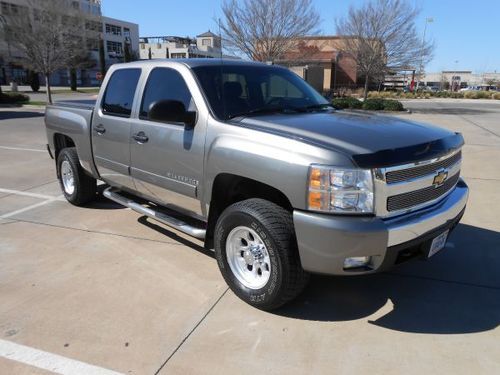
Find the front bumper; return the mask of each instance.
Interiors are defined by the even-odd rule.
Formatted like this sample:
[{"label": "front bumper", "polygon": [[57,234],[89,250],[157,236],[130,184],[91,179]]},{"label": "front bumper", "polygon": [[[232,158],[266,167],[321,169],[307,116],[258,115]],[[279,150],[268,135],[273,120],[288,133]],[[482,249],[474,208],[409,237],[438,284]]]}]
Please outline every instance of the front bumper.
[{"label": "front bumper", "polygon": [[[452,230],[457,225],[463,214],[468,198],[468,188],[464,181],[460,180],[454,190],[440,202],[430,207],[408,214],[386,220],[375,217],[338,216],[321,214],[295,210],[293,216],[299,251],[302,267],[307,271],[315,273],[339,275],[363,274],[383,271],[406,260],[424,255],[428,249],[433,238],[448,229]],[[344,260],[349,257],[372,256],[370,266],[360,269],[344,270]]]}]

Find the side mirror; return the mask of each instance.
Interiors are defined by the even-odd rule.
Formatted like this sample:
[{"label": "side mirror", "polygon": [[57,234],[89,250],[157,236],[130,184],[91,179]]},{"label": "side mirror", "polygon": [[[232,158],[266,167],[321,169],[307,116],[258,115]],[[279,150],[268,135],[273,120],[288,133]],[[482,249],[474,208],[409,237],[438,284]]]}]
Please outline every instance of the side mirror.
[{"label": "side mirror", "polygon": [[170,123],[183,123],[186,129],[190,130],[195,127],[197,114],[195,111],[187,111],[183,103],[179,101],[175,100],[159,100],[161,101],[154,102],[150,105],[148,118],[153,121],[163,122]]}]

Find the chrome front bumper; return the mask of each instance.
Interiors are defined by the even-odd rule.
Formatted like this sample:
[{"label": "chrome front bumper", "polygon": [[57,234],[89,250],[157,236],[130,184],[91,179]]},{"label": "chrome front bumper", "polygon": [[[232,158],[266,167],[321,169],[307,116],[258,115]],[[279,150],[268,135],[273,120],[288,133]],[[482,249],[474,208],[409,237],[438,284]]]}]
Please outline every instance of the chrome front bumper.
[{"label": "chrome front bumper", "polygon": [[[409,248],[416,249],[428,241],[435,233],[453,228],[460,219],[466,205],[468,197],[468,188],[464,181],[460,179],[453,191],[433,206],[411,213],[388,219],[373,217],[340,216],[320,214],[295,210],[293,216],[300,258],[303,268],[309,272],[340,275],[372,273],[390,268],[396,261],[398,253]],[[349,257],[361,257],[370,255],[372,259],[370,266],[361,270],[344,270],[344,260]]]}]

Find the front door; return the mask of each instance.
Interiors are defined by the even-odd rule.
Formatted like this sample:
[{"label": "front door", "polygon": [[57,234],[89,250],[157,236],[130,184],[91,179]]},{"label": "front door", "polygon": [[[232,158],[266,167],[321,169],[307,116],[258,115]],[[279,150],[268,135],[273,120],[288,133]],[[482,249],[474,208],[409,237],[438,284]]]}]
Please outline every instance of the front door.
[{"label": "front door", "polygon": [[175,69],[159,67],[152,70],[145,85],[143,97],[139,110],[139,118],[135,120],[132,126],[131,161],[131,173],[138,191],[155,202],[177,209],[183,209],[190,214],[201,214],[201,206],[198,197],[198,186],[202,178],[203,170],[205,131],[205,124],[200,119],[193,129],[186,129],[183,123],[162,123],[151,121],[148,117],[149,110],[152,104],[161,100],[176,100],[182,102],[187,110],[196,110],[196,105],[181,73]]},{"label": "front door", "polygon": [[111,76],[107,84],[99,109],[95,111],[92,123],[92,140],[95,163],[102,179],[115,187],[134,189],[134,184],[129,172],[130,162],[130,154],[131,110],[137,86],[141,73],[141,69],[117,69]]}]

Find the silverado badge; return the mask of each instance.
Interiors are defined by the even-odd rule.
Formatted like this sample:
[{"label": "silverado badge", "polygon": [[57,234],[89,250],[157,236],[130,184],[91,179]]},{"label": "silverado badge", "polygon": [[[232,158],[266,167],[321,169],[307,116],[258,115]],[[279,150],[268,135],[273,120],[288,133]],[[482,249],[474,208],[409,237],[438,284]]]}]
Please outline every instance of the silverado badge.
[{"label": "silverado badge", "polygon": [[448,171],[444,169],[439,171],[438,171],[433,180],[433,185],[436,187],[442,186],[447,179],[448,177]]}]

